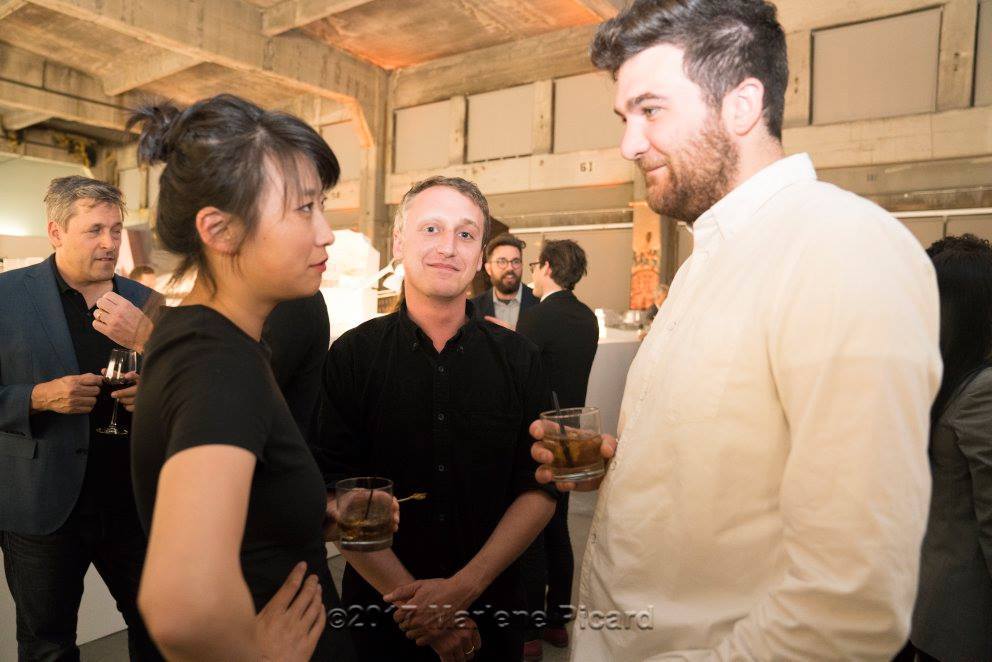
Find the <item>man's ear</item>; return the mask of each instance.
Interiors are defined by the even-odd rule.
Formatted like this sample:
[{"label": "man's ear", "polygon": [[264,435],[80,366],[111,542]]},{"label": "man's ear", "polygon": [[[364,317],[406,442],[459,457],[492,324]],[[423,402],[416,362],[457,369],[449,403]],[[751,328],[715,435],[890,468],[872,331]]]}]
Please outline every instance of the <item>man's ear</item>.
[{"label": "man's ear", "polygon": [[236,253],[241,241],[241,228],[231,215],[214,207],[205,207],[198,212],[195,221],[198,234],[204,246],[217,253],[232,256]]},{"label": "man's ear", "polygon": [[395,228],[392,234],[392,250],[393,260],[399,263],[403,262],[404,252],[404,248],[402,238],[402,234]]},{"label": "man's ear", "polygon": [[[491,278],[492,276],[492,271],[491,266],[489,262],[483,262],[482,265],[485,269],[486,274]],[[484,259],[484,257],[480,256],[480,259]]]},{"label": "man's ear", "polygon": [[722,117],[728,131],[735,136],[744,136],[750,133],[761,120],[763,116],[764,85],[757,78],[749,77],[742,81],[724,97],[722,108]]},{"label": "man's ear", "polygon": [[51,245],[55,248],[62,247],[64,230],[55,222],[50,220],[47,224],[47,234]]}]

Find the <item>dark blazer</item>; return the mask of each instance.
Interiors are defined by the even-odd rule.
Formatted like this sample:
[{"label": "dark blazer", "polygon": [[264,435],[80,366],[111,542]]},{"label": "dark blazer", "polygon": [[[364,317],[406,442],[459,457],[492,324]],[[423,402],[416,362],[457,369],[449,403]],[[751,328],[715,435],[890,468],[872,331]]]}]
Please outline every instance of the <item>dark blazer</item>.
[{"label": "dark blazer", "polygon": [[551,389],[557,392],[561,407],[584,407],[590,372],[598,345],[598,324],[595,314],[569,290],[562,290],[551,294],[541,302],[520,315],[516,330],[536,344],[541,351],[541,359],[546,371]]},{"label": "dark blazer", "polygon": [[919,590],[913,617],[911,641],[918,649],[940,660],[992,660],[992,368],[986,368],[953,396],[932,432],[929,454],[933,481],[928,526],[923,542]]},{"label": "dark blazer", "polygon": [[[64,523],[74,506],[80,492],[85,471],[89,444],[88,414],[67,415],[47,411],[30,416],[30,396],[36,384],[80,372],[51,264],[46,260],[36,265],[0,274],[0,434],[0,530],[21,534],[38,535],[51,533]],[[152,291],[139,283],[115,275],[119,294],[139,307],[144,306]]]},{"label": "dark blazer", "polygon": [[[493,288],[486,289],[486,291],[472,299],[474,306],[476,318],[482,319],[486,316],[495,316],[495,310],[493,300]],[[532,289],[526,285],[521,284],[522,290],[520,308],[520,315],[525,310],[541,302],[533,293]]]}]

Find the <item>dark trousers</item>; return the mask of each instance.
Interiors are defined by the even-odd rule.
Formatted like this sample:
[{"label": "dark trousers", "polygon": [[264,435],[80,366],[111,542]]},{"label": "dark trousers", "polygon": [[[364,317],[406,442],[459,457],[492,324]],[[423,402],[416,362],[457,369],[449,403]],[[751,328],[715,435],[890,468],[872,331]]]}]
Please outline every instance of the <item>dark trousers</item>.
[{"label": "dark trousers", "polygon": [[[345,571],[342,588],[343,610],[333,610],[327,621],[332,628],[344,628],[349,632],[360,662],[437,662],[438,656],[430,646],[419,647],[406,637],[394,620],[392,608],[381,600],[381,596],[349,565]],[[473,662],[518,662],[522,658],[526,620],[521,616],[525,609],[524,594],[513,568],[508,571],[514,574],[512,583],[504,576],[496,580],[500,587],[491,593],[486,593],[468,609],[478,627],[482,647],[473,655]]]},{"label": "dark trousers", "polygon": [[110,591],[127,625],[130,659],[143,661],[162,659],[150,639],[137,609],[136,600],[147,540],[133,508],[118,512],[82,513],[74,511],[64,525],[52,534],[30,535],[0,532],[0,546],[3,552],[5,574],[16,608],[16,635],[18,643],[18,660],[22,662],[78,661],[80,657],[76,641],[77,619],[86,573],[90,564],[94,565]]},{"label": "dark trousers", "polygon": [[[404,634],[391,619],[378,621],[377,626],[351,629],[352,637],[360,662],[381,662],[385,661],[410,662],[437,662],[438,654],[429,646],[419,647],[412,641],[406,638]],[[473,662],[517,662],[522,658],[524,641],[522,629],[498,623],[490,619],[481,619],[477,621],[482,646],[473,654]]]},{"label": "dark trousers", "polygon": [[[546,627],[563,627],[571,616],[571,593],[574,569],[574,558],[567,523],[569,496],[567,492],[559,496],[555,512],[547,526],[520,558],[520,565],[526,591],[528,611],[532,614],[543,614]],[[538,628],[543,626],[540,618],[535,618],[532,623],[534,629],[528,632],[527,640],[538,639]]]},{"label": "dark trousers", "polygon": [[904,648],[894,657],[892,662],[940,662],[938,659],[916,648],[911,642],[907,642]]}]

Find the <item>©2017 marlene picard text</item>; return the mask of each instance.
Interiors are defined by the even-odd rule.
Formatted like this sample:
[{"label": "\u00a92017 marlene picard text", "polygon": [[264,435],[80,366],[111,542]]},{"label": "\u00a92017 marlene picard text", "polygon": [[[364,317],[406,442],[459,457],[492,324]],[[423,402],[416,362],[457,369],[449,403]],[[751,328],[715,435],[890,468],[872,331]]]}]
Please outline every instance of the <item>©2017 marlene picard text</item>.
[{"label": "\u00a92017 marlene picard text", "polygon": [[[606,610],[590,609],[583,605],[568,605],[566,612],[569,620],[575,619],[575,628],[595,630],[653,630],[653,604],[641,610]],[[468,617],[474,620],[487,616],[501,628],[516,623],[530,623],[529,627],[540,628],[547,624],[546,613],[541,611],[494,609],[491,605],[456,612],[445,627],[459,628],[464,626]],[[391,605],[384,607],[376,605],[353,605],[346,607],[331,608],[326,614],[329,626],[336,629],[351,628],[374,628],[381,625],[384,616],[390,616],[387,622],[392,622],[391,614],[398,608]],[[437,605],[431,605],[428,609],[438,609]]]}]

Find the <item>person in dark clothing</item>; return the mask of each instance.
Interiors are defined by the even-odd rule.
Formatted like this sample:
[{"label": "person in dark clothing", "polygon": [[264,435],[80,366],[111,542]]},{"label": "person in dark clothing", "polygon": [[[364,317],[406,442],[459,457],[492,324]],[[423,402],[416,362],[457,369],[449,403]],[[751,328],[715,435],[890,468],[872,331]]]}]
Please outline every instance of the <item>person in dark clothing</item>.
[{"label": "person in dark clothing", "polygon": [[275,379],[308,446],[313,444],[317,436],[322,370],[330,340],[328,310],[323,296],[319,291],[312,296],[278,303],[267,319],[262,329],[262,339],[268,347],[271,355],[270,363]]},{"label": "person in dark clothing", "polygon": [[931,413],[932,426],[929,451],[933,483],[927,528],[922,545],[919,587],[912,620],[910,643],[897,659],[939,660],[992,660],[992,245],[987,241],[970,234],[938,240],[928,250],[936,271],[941,313],[940,348],[945,371]]},{"label": "person in dark clothing", "polygon": [[491,287],[472,299],[475,317],[489,320],[514,331],[521,313],[539,302],[529,286],[522,283],[523,264],[522,252],[526,245],[522,240],[509,233],[504,233],[495,237],[486,245],[484,267],[492,285]]},{"label": "person in dark clothing", "polygon": [[347,562],[342,599],[358,619],[351,627],[361,660],[517,660],[521,659],[523,630],[509,615],[526,606],[515,560],[544,526],[554,510],[551,490],[539,488],[533,475],[528,424],[550,402],[537,348],[520,335],[476,318],[464,291],[480,266],[489,223],[488,205],[474,184],[458,178],[433,178],[416,184],[402,199],[394,227],[394,251],[405,267],[405,299],[398,312],[370,321],[342,335],[331,347],[326,364],[324,422],[321,442],[328,487],[343,478],[372,475],[390,478],[399,497],[425,491],[427,498],[404,505],[403,525],[389,550],[369,553],[344,551]]},{"label": "person in dark clothing", "polygon": [[333,236],[322,213],[323,193],[337,182],[340,170],[333,152],[312,128],[294,116],[264,110],[236,96],[218,95],[182,110],[168,103],[139,108],[129,125],[142,124],[138,153],[144,164],[164,163],[155,226],[164,247],[183,258],[174,278],[195,267],[196,283],[181,305],[163,312],[149,340],[135,411],[132,471],[138,514],[150,535],[138,603],[154,640],[166,656],[187,659],[227,659],[330,660],[333,630],[325,627],[328,604],[320,589],[331,584],[323,538],[329,508],[323,479],[273,375],[261,336],[264,322],[279,301],[313,296],[319,286]]},{"label": "person in dark clothing", "polygon": [[[307,445],[313,450],[318,437],[319,415],[323,367],[330,341],[329,317],[326,302],[319,290],[311,297],[280,302],[269,315],[262,330],[262,339],[270,353],[270,365],[277,384]],[[330,640],[328,658],[338,662],[347,662],[357,659],[349,632],[341,628]],[[331,610],[341,607],[341,599],[333,582],[323,586],[325,603]]]},{"label": "person in dark clothing", "polygon": [[[537,263],[532,266],[535,293],[542,301],[523,313],[516,330],[535,343],[541,351],[541,358],[549,377],[550,386],[557,394],[562,408],[584,407],[589,377],[598,344],[598,324],[594,313],[573,294],[574,287],[587,272],[587,259],[583,249],[572,240],[551,240],[544,243]],[[542,638],[558,648],[568,646],[568,636],[564,626],[572,614],[571,595],[574,561],[567,522],[569,494],[565,492],[559,494],[555,515],[521,559],[528,599],[528,609],[531,613],[540,612],[547,618]],[[538,632],[535,628],[528,633],[524,654],[524,660],[540,660],[543,655]]]},{"label": "person in dark clothing", "polygon": [[[18,660],[78,660],[77,621],[85,574],[92,563],[101,575],[127,624],[130,657],[136,660],[160,659],[140,617],[136,602],[146,541],[135,510],[130,478],[130,438],[99,432],[111,420],[114,398],[130,406],[135,388],[101,393],[102,373],[114,348],[141,349],[147,320],[141,312],[152,291],[138,283],[114,274],[123,229],[124,201],[117,187],[78,175],[52,180],[45,198],[49,238],[55,250],[51,258],[33,266],[0,274],[0,441],[0,539],[7,581],[15,604]],[[130,414],[122,407],[117,420],[122,427],[130,430]]]}]

